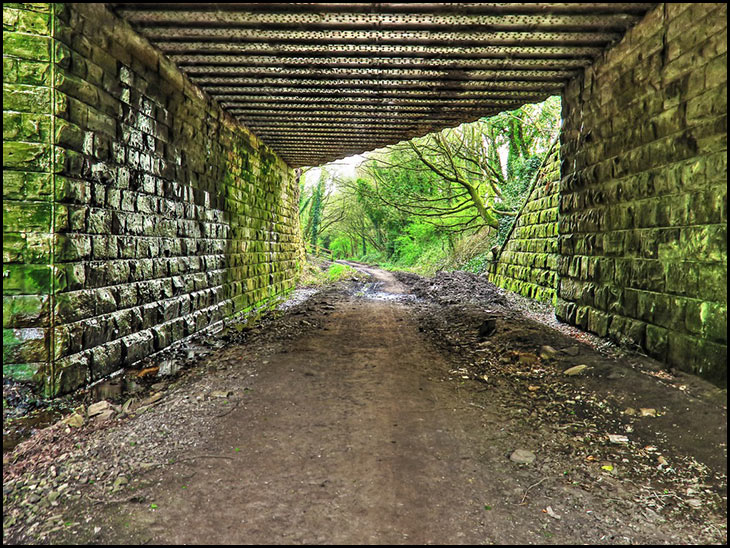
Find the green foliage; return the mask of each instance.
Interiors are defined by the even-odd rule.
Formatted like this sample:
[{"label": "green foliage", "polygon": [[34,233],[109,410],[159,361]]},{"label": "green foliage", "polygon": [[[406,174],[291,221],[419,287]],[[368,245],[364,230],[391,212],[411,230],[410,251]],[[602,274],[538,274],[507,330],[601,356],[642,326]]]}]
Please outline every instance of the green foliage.
[{"label": "green foliage", "polygon": [[406,226],[406,232],[395,239],[393,258],[395,262],[404,266],[412,266],[426,250],[437,245],[441,244],[441,238],[434,226],[428,224],[415,222]]},{"label": "green foliage", "polygon": [[317,246],[318,242],[320,223],[322,215],[324,191],[327,174],[326,170],[322,168],[317,185],[314,188],[311,195],[307,200],[304,207],[306,208],[306,204],[311,202],[309,220],[307,233],[305,234],[309,239],[313,246]]},{"label": "green foliage", "polygon": [[297,286],[302,287],[319,287],[345,279],[359,276],[358,271],[347,265],[336,263],[331,263],[315,259],[306,263],[299,274],[297,282]]},{"label": "green foliage", "polygon": [[356,272],[354,269],[346,265],[340,264],[335,263],[330,266],[327,272],[327,280],[330,282],[335,282],[352,275]]},{"label": "green foliage", "polygon": [[487,257],[486,253],[475,256],[462,266],[461,270],[463,270],[477,274],[479,274],[485,271],[488,265]]},{"label": "green foliage", "polygon": [[462,268],[479,273],[486,268],[488,251],[505,241],[560,124],[560,97],[554,97],[538,105],[526,105],[516,110],[403,143],[369,155],[354,178],[340,179],[323,170],[317,184],[302,188],[300,206],[305,239],[331,249],[334,258],[347,258],[397,269],[408,269],[427,274],[443,268]]},{"label": "green foliage", "polygon": [[332,252],[335,259],[339,259],[343,258],[348,257],[350,253],[351,243],[350,239],[346,236],[342,235],[335,238],[329,243],[329,248]]}]

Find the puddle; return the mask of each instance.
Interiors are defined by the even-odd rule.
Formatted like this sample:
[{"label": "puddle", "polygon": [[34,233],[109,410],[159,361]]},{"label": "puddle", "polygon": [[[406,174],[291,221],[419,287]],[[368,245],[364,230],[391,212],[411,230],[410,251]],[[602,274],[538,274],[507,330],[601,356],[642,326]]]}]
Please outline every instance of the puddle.
[{"label": "puddle", "polygon": [[415,296],[411,294],[396,293],[381,291],[385,283],[380,281],[378,282],[374,282],[364,283],[353,292],[354,297],[366,298],[373,300],[393,302],[413,302],[417,300]]},{"label": "puddle", "polygon": [[56,409],[41,409],[24,416],[11,419],[5,422],[3,429],[3,453],[13,450],[18,444],[27,439],[37,430],[44,428],[54,423],[63,417],[63,412]]},{"label": "puddle", "polygon": [[372,292],[364,295],[364,297],[375,300],[387,301],[400,302],[412,302],[416,300],[415,296],[407,294],[399,294],[384,292]]}]

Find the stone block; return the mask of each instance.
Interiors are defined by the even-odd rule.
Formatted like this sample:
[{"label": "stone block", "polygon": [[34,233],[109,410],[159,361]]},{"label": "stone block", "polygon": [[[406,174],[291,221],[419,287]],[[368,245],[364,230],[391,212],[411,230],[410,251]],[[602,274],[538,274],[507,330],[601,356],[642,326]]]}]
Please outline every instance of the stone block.
[{"label": "stone block", "polygon": [[62,359],[55,362],[52,382],[45,387],[47,393],[52,396],[69,393],[78,388],[86,384],[89,379],[89,353],[80,353]]},{"label": "stone block", "polygon": [[3,364],[38,363],[47,362],[49,358],[49,329],[32,327],[33,328],[21,328],[3,329]]},{"label": "stone block", "polygon": [[50,36],[42,36],[30,34],[11,32],[3,32],[3,54],[20,59],[35,61],[50,61],[51,41]]}]

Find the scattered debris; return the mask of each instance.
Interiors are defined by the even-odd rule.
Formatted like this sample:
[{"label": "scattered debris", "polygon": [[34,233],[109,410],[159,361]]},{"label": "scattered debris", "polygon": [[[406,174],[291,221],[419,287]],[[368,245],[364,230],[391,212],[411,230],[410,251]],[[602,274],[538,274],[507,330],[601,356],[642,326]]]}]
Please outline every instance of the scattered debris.
[{"label": "scattered debris", "polygon": [[[482,277],[440,275],[440,288],[422,281],[425,294],[432,292],[436,306],[418,300],[411,308],[424,338],[448,351],[454,362],[452,377],[467,394],[470,384],[487,399],[468,403],[465,407],[483,415],[486,425],[494,408],[499,410],[500,429],[491,445],[498,444],[497,460],[515,477],[513,505],[541,509],[563,527],[575,525],[575,513],[568,510],[577,500],[594,502],[585,513],[604,535],[623,534],[642,524],[651,524],[653,530],[668,521],[688,536],[683,541],[699,543],[726,541],[725,529],[715,526],[717,515],[724,515],[726,479],[722,473],[668,444],[666,421],[637,418],[669,415],[686,430],[682,408],[660,399],[639,397],[624,399],[601,389],[606,369],[596,362],[613,349],[595,345],[587,334],[574,335],[580,347],[530,324],[492,300],[483,306],[473,305],[465,279],[476,284],[478,293],[493,290]],[[143,392],[127,392],[126,377],[116,380],[113,396],[89,391],[89,409],[76,409],[81,423],[71,429],[65,421],[40,431],[4,458],[5,529],[7,538],[49,543],[65,530],[73,535],[81,519],[64,520],[56,515],[67,503],[89,508],[102,502],[119,501],[150,504],[137,483],[139,472],[207,458],[230,460],[230,456],[189,457],[200,450],[198,432],[206,422],[227,415],[242,401],[241,410],[249,399],[221,402],[232,394],[216,388],[230,385],[206,379],[255,375],[254,363],[264,363],[254,349],[284,344],[304,332],[321,328],[323,315],[342,297],[324,293],[237,330],[232,325],[221,336],[228,346],[233,342],[245,349],[232,360],[224,351],[191,352],[198,368],[191,368],[186,347],[145,364],[144,369],[166,370],[165,360],[182,364],[181,377],[205,379],[191,392],[177,386],[175,379],[133,377]],[[685,402],[697,391],[685,379],[679,387],[676,375],[651,375],[651,382],[671,387]],[[579,383],[569,382],[560,357],[580,355],[585,368],[592,369]],[[597,498],[620,502],[624,513],[599,513]],[[479,331],[486,318],[498,318],[500,329],[480,340]],[[101,419],[107,411],[118,417],[111,429]],[[517,451],[523,451],[526,466],[512,466]],[[562,349],[554,359],[542,353],[545,346]],[[633,376],[610,383],[612,391],[632,381]],[[662,401],[661,410],[640,406]],[[509,451],[518,444],[536,449]],[[702,530],[686,524],[703,520]],[[550,489],[538,489],[547,479],[551,479]],[[103,528],[87,526],[97,536]],[[219,348],[217,341],[210,341],[208,348]],[[607,432],[632,432],[631,437]]]},{"label": "scattered debris", "polygon": [[628,444],[630,440],[627,436],[618,434],[608,434],[608,438],[611,443],[618,444]]},{"label": "scattered debris", "polygon": [[539,357],[544,360],[553,360],[558,357],[559,353],[556,349],[549,345],[545,345],[540,348]]},{"label": "scattered debris", "polygon": [[153,366],[155,367],[150,367],[142,369],[137,373],[137,377],[139,378],[143,378],[149,376],[155,375],[157,374],[159,370],[159,366]]},{"label": "scattered debris", "polygon": [[570,368],[564,371],[563,372],[564,375],[569,376],[576,376],[581,374],[589,367],[586,365],[581,364]]},{"label": "scattered debris", "polygon": [[114,408],[112,404],[106,400],[102,400],[93,404],[88,407],[87,411],[89,418],[94,417],[103,413],[110,410],[113,412]]},{"label": "scattered debris", "polygon": [[158,402],[162,399],[163,395],[160,391],[151,395],[140,402],[138,409],[140,409],[149,406]]}]

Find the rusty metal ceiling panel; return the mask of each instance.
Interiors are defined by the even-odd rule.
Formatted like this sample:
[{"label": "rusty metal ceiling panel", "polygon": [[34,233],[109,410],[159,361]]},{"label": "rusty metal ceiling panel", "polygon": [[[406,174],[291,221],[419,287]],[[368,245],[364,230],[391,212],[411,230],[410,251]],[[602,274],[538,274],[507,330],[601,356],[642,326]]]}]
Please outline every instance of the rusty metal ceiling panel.
[{"label": "rusty metal ceiling panel", "polygon": [[594,3],[590,4],[506,3],[116,3],[109,6],[173,60],[190,79],[273,148],[293,167],[319,164],[515,108],[560,93],[565,83],[616,41],[655,4],[647,3]]}]

